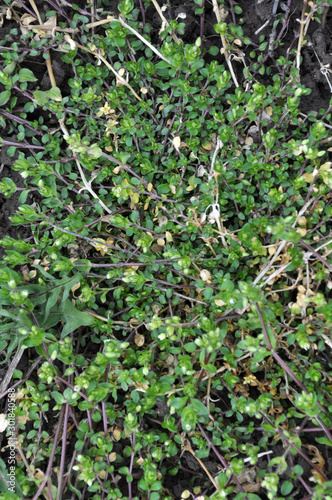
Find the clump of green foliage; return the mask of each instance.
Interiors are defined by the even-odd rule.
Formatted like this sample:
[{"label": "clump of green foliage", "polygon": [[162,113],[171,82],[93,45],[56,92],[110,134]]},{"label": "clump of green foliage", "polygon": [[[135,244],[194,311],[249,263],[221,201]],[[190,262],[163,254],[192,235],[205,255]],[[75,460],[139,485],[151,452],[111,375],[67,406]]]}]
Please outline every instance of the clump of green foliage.
[{"label": "clump of green foliage", "polygon": [[[304,484],[312,491],[312,498],[331,498],[332,483],[327,480],[322,449],[332,445],[330,331],[332,321],[331,280],[331,202],[332,172],[328,152],[330,110],[303,116],[299,110],[300,98],[309,92],[300,82],[292,59],[280,58],[276,63],[283,68],[283,77],[262,63],[265,41],[251,53],[252,64],[243,70],[246,83],[235,89],[231,75],[214,45],[207,54],[200,41],[186,45],[181,39],[185,24],[174,20],[163,30],[156,52],[151,49],[150,25],[139,23],[140,11],[131,0],[119,3],[120,19],[115,17],[92,34],[88,13],[73,4],[53,37],[13,32],[2,42],[1,65],[0,124],[15,141],[1,141],[10,156],[18,155],[12,166],[25,180],[17,213],[11,217],[12,225],[30,227],[30,239],[3,238],[0,243],[6,250],[0,269],[1,350],[5,353],[2,363],[10,363],[14,353],[28,352],[33,368],[26,374],[15,368],[12,384],[17,390],[16,433],[23,459],[16,465],[16,493],[6,492],[6,481],[0,480],[3,498],[72,498],[172,499],[169,484],[188,470],[184,457],[194,455],[199,473],[191,472],[183,498],[245,499],[282,498],[291,500],[297,487]],[[68,88],[39,89],[34,73],[20,56],[27,48],[31,57],[48,57],[47,48],[60,47],[69,73]],[[240,26],[215,25],[232,51],[234,39],[253,49]],[[1,179],[0,191],[10,198],[18,188],[10,178]],[[247,469],[254,472],[250,493],[241,479]],[[308,433],[315,432],[316,448],[306,446]],[[252,74],[269,75],[270,84],[260,83]],[[66,28],[77,29],[77,38],[67,36]],[[18,95],[27,97],[23,109],[18,107]],[[4,461],[0,461],[1,474],[5,477]],[[212,459],[218,466],[208,471]]]}]

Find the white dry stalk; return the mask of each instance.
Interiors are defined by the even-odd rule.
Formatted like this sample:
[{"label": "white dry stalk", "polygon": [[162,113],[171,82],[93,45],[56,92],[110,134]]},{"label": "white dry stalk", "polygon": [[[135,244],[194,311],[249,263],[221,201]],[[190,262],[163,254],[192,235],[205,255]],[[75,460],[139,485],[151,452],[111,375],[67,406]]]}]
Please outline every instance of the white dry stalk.
[{"label": "white dry stalk", "polygon": [[[166,27],[170,25],[169,24],[167,20],[164,16],[162,11],[156,0],[152,0],[152,2],[157,11],[158,15],[159,15],[162,22],[162,31],[164,26]],[[174,41],[178,44],[180,43],[180,41],[175,33],[172,33],[172,37]]]},{"label": "white dry stalk", "polygon": [[[227,244],[224,235],[225,233],[222,227],[220,220],[221,215],[220,212],[220,206],[218,202],[218,194],[216,197],[215,203],[209,205],[206,209],[204,215],[206,218],[206,213],[209,208],[212,207],[212,211],[208,217],[212,221],[216,222],[218,227],[223,246],[227,249]],[[211,164],[210,171],[208,175],[208,181],[209,183],[216,174],[214,168],[218,152],[220,151],[223,146],[222,141],[218,137],[215,150],[212,159]],[[202,223],[205,219],[204,217],[201,219]]]},{"label": "white dry stalk", "polygon": [[[262,452],[257,455],[257,458],[264,456],[268,455],[274,452],[271,450],[268,451]],[[243,459],[243,461],[244,463],[249,462],[252,460],[252,457],[247,457]],[[224,473],[227,469],[225,468],[223,469],[221,469],[215,477],[217,477],[222,473]]]},{"label": "white dry stalk", "polygon": [[[224,35],[221,34],[221,39],[224,50],[225,58],[232,77],[234,83],[236,87],[239,87],[239,85],[236,77],[234,71],[231,61],[227,46],[227,43]],[[219,8],[218,5],[217,0],[212,0],[213,8],[215,14],[217,19],[218,23],[221,23],[222,21]]]},{"label": "white dry stalk", "polygon": [[[130,26],[121,18],[117,18],[112,16],[108,16],[107,19],[101,20],[97,22],[87,24],[86,27],[90,29],[96,26],[101,26],[109,23],[112,21],[116,21],[121,23],[123,27],[124,27],[130,31],[138,38],[148,47],[159,57],[166,62],[171,65],[171,62],[164,56],[148,41],[134,29]],[[59,31],[64,31],[57,27],[52,30]],[[80,30],[76,29],[72,30],[73,33],[76,33]],[[84,50],[88,50],[83,47],[76,44],[81,48]],[[70,30],[65,30],[68,31]]]},{"label": "white dry stalk", "polygon": [[[271,259],[261,271],[255,279],[253,283],[254,286],[257,285],[271,268],[276,259],[287,244],[287,241],[282,241],[279,246],[276,252]],[[280,274],[288,267],[289,263],[287,263],[278,268],[278,269],[263,282],[259,284],[259,287],[262,288],[267,284],[268,284],[270,280],[274,278]],[[298,220],[306,211],[310,205],[318,199],[312,198],[306,203],[299,212],[292,226],[294,228]],[[317,251],[325,246],[329,245],[332,241],[332,239],[318,248]],[[309,258],[312,254],[311,252],[307,252],[304,254],[304,258]],[[224,315],[230,314],[234,309],[234,308],[224,311]],[[246,306],[237,312],[242,315],[248,306]]]},{"label": "white dry stalk", "polygon": [[[122,25],[134,34],[145,44],[157,55],[163,60],[171,65],[171,62],[165,57],[151,44],[142,36],[134,29],[124,22],[122,18],[118,18],[120,19],[115,19],[119,21],[120,21]],[[179,43],[179,42],[180,41],[176,42]]]},{"label": "white dry stalk", "polygon": [[212,207],[212,211],[208,217],[211,221],[215,221],[217,224],[221,239],[224,247],[227,248],[227,244],[224,235],[225,234],[221,225],[220,218],[221,216],[219,203],[215,203],[213,204],[208,206],[206,210],[207,210],[211,207]]},{"label": "white dry stalk", "polygon": [[0,395],[4,393],[6,390],[9,384],[15,370],[16,370],[17,366],[18,365],[23,354],[24,350],[23,348],[19,348],[16,353],[11,362],[8,368],[4,378],[0,386]]},{"label": "white dry stalk", "polygon": [[288,267],[289,263],[289,262],[283,265],[279,268],[271,275],[269,275],[267,279],[262,283],[258,286],[262,287],[269,283],[271,280],[280,274]]},{"label": "white dry stalk", "polygon": [[[325,4],[318,6],[319,5],[314,5],[312,1],[308,4],[312,7],[310,11],[305,18],[306,19],[297,19],[297,20],[300,24],[300,31],[297,50],[296,57],[296,66],[298,70],[300,69],[301,47],[302,49],[303,39],[307,32],[309,27],[310,21],[312,17],[319,7],[325,6],[323,5]],[[305,16],[308,0],[304,0],[303,12]]]},{"label": "white dry stalk", "polygon": [[330,65],[329,64],[325,65],[321,62],[319,57],[312,43],[308,43],[308,46],[311,46],[316,57],[320,66],[320,71],[323,76],[325,76],[325,77],[330,88],[331,93],[332,91],[332,85],[329,77],[329,73],[331,73]]},{"label": "white dry stalk", "polygon": [[[103,203],[103,202],[94,191],[91,186],[91,183],[87,181],[82,168],[77,158],[75,158],[75,161],[81,177],[84,187],[93,197],[93,198],[97,199],[100,204],[105,211],[110,214],[113,212]],[[62,118],[58,120],[63,134],[64,139],[68,138],[70,136],[69,135],[68,131],[64,122],[64,117],[62,117]]]},{"label": "white dry stalk", "polygon": [[149,42],[141,35],[134,29],[127,24],[121,17],[117,18],[112,16],[108,16],[107,19],[106,19],[91,23],[89,23],[85,26],[88,28],[92,28],[96,26],[100,26],[104,24],[107,24],[112,21],[117,21],[121,23],[123,27],[124,27],[130,31],[138,38],[155,53],[159,57],[163,60],[171,65],[171,62],[165,57]]},{"label": "white dry stalk", "polygon": [[[308,115],[305,114],[301,112],[300,111],[299,116],[300,116],[306,119],[308,119]],[[332,126],[326,123],[327,122],[322,122],[326,128],[328,128],[332,130]],[[331,140],[330,137],[329,140]]]},{"label": "white dry stalk", "polygon": [[[102,55],[95,51],[93,51],[79,44],[75,41],[71,39],[72,43],[73,41],[77,47],[93,55],[98,59],[104,63],[113,73],[116,77],[117,84],[118,83],[120,83],[128,88],[133,94],[137,99],[138,101],[142,101],[142,100],[128,82],[115,70],[112,66]],[[68,34],[66,38],[67,40],[70,38]]]},{"label": "white dry stalk", "polygon": [[[282,241],[279,246],[276,252],[271,259],[261,271],[254,281],[252,285],[256,285],[271,268],[274,262],[288,242]],[[305,204],[299,212],[292,226],[294,228],[297,223],[298,219],[306,212],[308,208],[313,202],[317,201],[314,197]],[[279,274],[285,269],[284,265],[271,276],[263,283],[259,284],[260,288],[270,281],[271,278],[277,276],[279,270]],[[288,263],[286,267],[289,265]]]},{"label": "white dry stalk", "polygon": [[[52,66],[50,49],[46,50],[46,55],[47,53],[48,57],[46,60],[46,65],[48,73],[48,74],[52,87],[56,87],[57,86],[54,75]],[[42,20],[40,16],[39,12],[34,0],[30,0],[30,3],[37,17],[40,24],[43,24]]]},{"label": "white dry stalk", "polygon": [[219,137],[218,136],[216,147],[213,156],[211,164],[210,171],[208,175],[208,183],[212,179],[215,173],[214,171],[214,167],[216,160],[217,155],[219,151],[223,146],[223,144]]}]

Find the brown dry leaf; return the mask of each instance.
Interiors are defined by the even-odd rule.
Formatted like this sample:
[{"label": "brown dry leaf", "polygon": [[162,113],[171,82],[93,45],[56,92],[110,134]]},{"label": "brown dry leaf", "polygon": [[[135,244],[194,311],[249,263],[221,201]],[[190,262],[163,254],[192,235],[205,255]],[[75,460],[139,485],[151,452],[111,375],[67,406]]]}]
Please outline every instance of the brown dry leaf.
[{"label": "brown dry leaf", "polygon": [[81,284],[80,282],[76,283],[71,289],[71,290],[73,293],[78,289],[80,288]]},{"label": "brown dry leaf", "polygon": [[19,400],[23,399],[24,395],[24,391],[23,389],[19,389],[15,396],[15,400]]},{"label": "brown dry leaf", "polygon": [[106,241],[100,238],[99,238],[94,240],[93,240],[95,244],[95,249],[100,252],[102,256],[104,256],[108,249],[108,247],[102,244]]},{"label": "brown dry leaf", "polygon": [[229,14],[229,12],[221,6],[219,6],[220,18],[222,22],[224,22]]},{"label": "brown dry leaf", "polygon": [[[29,14],[23,14],[21,18],[21,23],[22,27],[24,27],[28,26],[32,23],[37,21],[37,18]],[[28,32],[28,30],[25,31]]]},{"label": "brown dry leaf", "polygon": [[300,227],[296,229],[296,232],[300,234],[302,237],[306,236],[307,232],[306,229],[302,228],[301,229]]},{"label": "brown dry leaf", "polygon": [[173,366],[174,362],[174,356],[171,354],[169,354],[166,359],[165,362],[167,366]]},{"label": "brown dry leaf", "polygon": [[276,247],[274,246],[270,247],[269,246],[268,251],[269,255],[272,256],[276,253]]},{"label": "brown dry leaf", "polygon": [[216,299],[214,300],[215,304],[219,307],[221,307],[225,305],[227,304],[220,299]]},{"label": "brown dry leaf", "polygon": [[36,479],[43,479],[45,476],[44,472],[42,471],[38,468],[35,470],[34,477]]},{"label": "brown dry leaf", "polygon": [[313,445],[307,444],[303,444],[303,446],[307,448],[312,456],[311,461],[316,464],[322,470],[324,469],[325,461],[325,460],[321,454],[320,450],[315,446]]},{"label": "brown dry leaf", "polygon": [[301,215],[298,219],[298,223],[302,226],[306,226],[307,225],[307,221],[306,217],[302,216]]},{"label": "brown dry leaf", "polygon": [[234,388],[235,392],[239,392],[243,397],[247,398],[251,395],[250,394],[247,388],[244,384],[235,384]]},{"label": "brown dry leaf", "polygon": [[149,385],[148,384],[144,384],[140,382],[136,383],[134,381],[134,386],[137,388],[135,389],[141,392],[146,392],[149,387]]},{"label": "brown dry leaf", "polygon": [[211,142],[207,141],[205,141],[202,145],[203,149],[208,150],[206,151],[211,151],[212,147],[212,146]]},{"label": "brown dry leaf", "polygon": [[307,182],[311,184],[318,173],[319,172],[315,169],[312,173],[306,173],[302,174],[302,176],[305,180]]},{"label": "brown dry leaf", "polygon": [[25,423],[30,420],[29,417],[29,415],[27,411],[26,414],[21,416],[17,416],[17,421],[18,423],[22,423],[23,425],[27,424]]},{"label": "brown dry leaf", "polygon": [[144,344],[145,343],[145,339],[144,335],[138,334],[136,334],[135,337],[135,343],[138,347],[142,347]]},{"label": "brown dry leaf", "polygon": [[[245,467],[241,472],[241,473],[236,476],[237,481],[242,487],[244,491],[249,493],[254,493],[259,491],[261,487],[261,479],[257,478],[257,467]],[[235,485],[234,492],[235,494],[241,491],[239,487]],[[234,484],[234,481],[231,482]]]},{"label": "brown dry leaf", "polygon": [[208,283],[211,283],[211,274],[208,270],[204,269],[200,271],[200,278],[204,281]]},{"label": "brown dry leaf", "polygon": [[113,431],[113,436],[116,441],[119,441],[121,437],[122,431],[119,427],[115,427]]}]

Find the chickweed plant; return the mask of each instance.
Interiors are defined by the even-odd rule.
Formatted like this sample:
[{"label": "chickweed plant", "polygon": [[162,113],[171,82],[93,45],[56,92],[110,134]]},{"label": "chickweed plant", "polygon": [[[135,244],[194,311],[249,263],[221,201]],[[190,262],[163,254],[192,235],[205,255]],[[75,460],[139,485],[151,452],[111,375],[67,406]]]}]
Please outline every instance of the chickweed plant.
[{"label": "chickweed plant", "polygon": [[[10,177],[1,178],[0,191],[6,198],[19,194],[19,207],[9,220],[22,237],[4,237],[0,243],[5,251],[0,267],[0,325],[1,367],[8,371],[1,382],[3,453],[0,463],[1,499],[174,499],[332,499],[327,460],[332,446],[331,233],[331,108],[303,115],[300,110],[301,97],[311,93],[300,81],[301,44],[293,43],[285,55],[275,55],[283,40],[276,35],[287,20],[287,11],[276,20],[273,58],[268,36],[260,34],[259,45],[245,36],[241,26],[246,16],[238,5],[233,12],[236,24],[219,13],[235,2],[212,1],[215,17],[213,44],[206,47],[204,35],[204,0],[194,0],[202,35],[192,43],[184,42],[185,18],[169,20],[154,0],[122,0],[116,12],[109,12],[106,2],[80,6],[67,1],[46,3],[46,11],[34,3],[6,2],[3,9],[18,25],[1,37],[0,76],[0,125],[4,132],[0,145],[13,160],[11,169],[23,176],[25,187],[18,187]],[[310,2],[302,15],[318,25],[328,2]],[[14,390],[14,424],[9,426],[7,397]],[[16,439],[14,467],[9,465],[9,435]],[[161,16],[159,32],[150,25],[145,13]],[[307,41],[301,24],[293,40]]]}]

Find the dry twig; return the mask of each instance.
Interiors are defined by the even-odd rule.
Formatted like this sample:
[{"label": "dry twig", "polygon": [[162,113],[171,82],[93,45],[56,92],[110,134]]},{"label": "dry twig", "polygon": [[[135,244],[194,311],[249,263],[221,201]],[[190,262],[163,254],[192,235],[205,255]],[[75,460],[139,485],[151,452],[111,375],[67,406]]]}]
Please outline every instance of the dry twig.
[{"label": "dry twig", "polygon": [[[222,33],[221,35],[221,39],[227,64],[231,74],[234,83],[236,87],[239,87],[239,85],[233,68],[228,50],[227,42],[225,37]],[[217,0],[212,0],[214,13],[215,13],[218,23],[221,23],[222,21],[219,8],[217,2]]]}]

